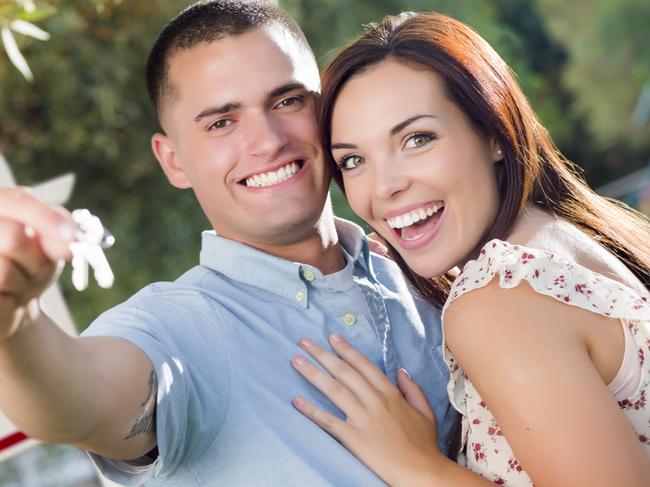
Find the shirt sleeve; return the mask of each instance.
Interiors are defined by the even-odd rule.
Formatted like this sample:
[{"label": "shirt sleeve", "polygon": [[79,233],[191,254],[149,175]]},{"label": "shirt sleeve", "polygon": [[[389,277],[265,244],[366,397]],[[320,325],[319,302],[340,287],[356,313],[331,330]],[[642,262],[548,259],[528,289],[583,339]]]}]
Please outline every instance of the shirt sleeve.
[{"label": "shirt sleeve", "polygon": [[156,433],[159,457],[154,461],[145,457],[131,461],[119,461],[92,454],[91,457],[101,473],[111,480],[126,485],[138,485],[153,478],[183,478],[214,441],[225,418],[230,396],[229,366],[230,359],[225,336],[219,332],[218,317],[206,299],[197,292],[179,293],[160,292],[155,284],[139,293],[125,303],[102,314],[82,335],[87,336],[109,336],[127,340],[142,350],[150,359],[157,377]]}]

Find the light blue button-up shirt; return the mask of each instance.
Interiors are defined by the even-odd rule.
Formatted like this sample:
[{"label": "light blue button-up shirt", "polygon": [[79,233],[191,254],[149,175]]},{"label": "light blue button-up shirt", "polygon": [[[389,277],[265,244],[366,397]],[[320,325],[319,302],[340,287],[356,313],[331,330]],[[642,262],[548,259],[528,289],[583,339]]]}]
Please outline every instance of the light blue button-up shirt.
[{"label": "light blue button-up shirt", "polygon": [[289,365],[292,357],[302,352],[297,345],[298,340],[307,336],[327,347],[327,335],[337,331],[378,365],[393,381],[398,368],[405,367],[424,390],[435,411],[441,436],[447,432],[453,418],[446,417],[448,369],[442,360],[439,312],[410,293],[398,267],[391,261],[371,253],[360,227],[337,219],[338,236],[348,256],[348,266],[332,279],[313,267],[277,258],[210,232],[204,232],[199,265],[174,282],[149,285],[126,302],[101,315],[83,335],[90,336],[114,336],[129,340],[148,354],[158,377],[157,432],[159,458],[151,465],[114,461],[92,456],[106,476],[125,485],[183,486],[379,486],[385,484],[330,436],[295,410],[290,403],[293,396],[301,395],[333,414],[343,415]]}]

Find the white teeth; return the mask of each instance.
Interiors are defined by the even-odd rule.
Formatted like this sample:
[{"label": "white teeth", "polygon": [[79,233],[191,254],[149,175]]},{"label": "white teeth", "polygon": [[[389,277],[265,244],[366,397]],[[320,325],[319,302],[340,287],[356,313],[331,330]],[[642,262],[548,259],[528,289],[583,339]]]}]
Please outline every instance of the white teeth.
[{"label": "white teeth", "polygon": [[282,167],[278,170],[265,173],[259,174],[246,178],[246,186],[251,187],[263,187],[278,184],[290,178],[298,172],[300,168],[299,163],[293,162]]},{"label": "white teeth", "polygon": [[436,203],[424,208],[419,208],[398,216],[387,219],[387,222],[391,228],[399,229],[410,226],[419,221],[423,221],[432,216],[445,206],[443,203]]}]

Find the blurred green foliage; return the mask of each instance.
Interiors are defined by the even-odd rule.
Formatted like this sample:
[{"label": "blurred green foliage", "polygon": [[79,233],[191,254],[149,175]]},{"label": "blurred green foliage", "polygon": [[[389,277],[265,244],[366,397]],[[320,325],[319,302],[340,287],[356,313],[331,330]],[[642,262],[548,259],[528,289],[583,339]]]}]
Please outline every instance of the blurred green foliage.
[{"label": "blurred green foliage", "polygon": [[[0,146],[21,184],[35,183],[71,170],[79,177],[70,207],[86,207],[97,213],[118,238],[109,256],[117,277],[116,286],[108,291],[92,287],[81,295],[71,290],[67,275],[61,280],[79,328],[85,327],[99,312],[127,298],[148,282],[174,278],[198,261],[199,231],[209,226],[190,192],[171,189],[150,152],[149,138],[158,127],[147,101],[143,72],[147,53],[164,23],[190,2],[170,0],[53,0],[34,4],[45,7],[43,16],[33,20],[53,37],[46,44],[17,36],[18,44],[34,72],[35,82],[28,84],[0,51]],[[633,125],[630,117],[643,84],[650,79],[650,6],[646,0],[604,0],[563,2],[548,0],[280,0],[280,4],[300,21],[322,65],[360,32],[362,25],[402,11],[435,10],[450,14],[471,25],[489,41],[513,67],[532,103],[564,153],[584,166],[588,178],[594,187],[643,166],[650,155],[650,127]],[[351,216],[338,191],[334,197],[337,214]],[[17,5],[17,1],[0,0],[0,20],[5,7]]]}]

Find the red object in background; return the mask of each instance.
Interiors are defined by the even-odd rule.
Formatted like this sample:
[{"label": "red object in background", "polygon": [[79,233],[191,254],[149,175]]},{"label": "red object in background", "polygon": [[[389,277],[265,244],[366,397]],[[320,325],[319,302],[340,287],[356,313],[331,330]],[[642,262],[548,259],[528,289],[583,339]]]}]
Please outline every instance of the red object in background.
[{"label": "red object in background", "polygon": [[5,450],[16,445],[21,442],[27,440],[28,438],[24,433],[20,432],[15,433],[10,435],[2,438],[0,438],[0,452]]}]

